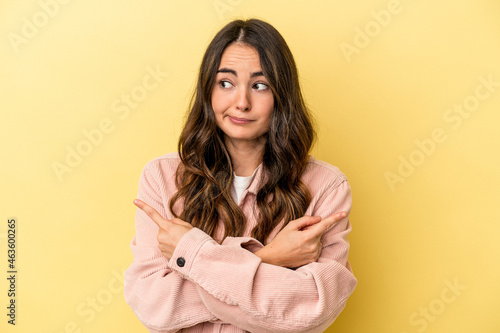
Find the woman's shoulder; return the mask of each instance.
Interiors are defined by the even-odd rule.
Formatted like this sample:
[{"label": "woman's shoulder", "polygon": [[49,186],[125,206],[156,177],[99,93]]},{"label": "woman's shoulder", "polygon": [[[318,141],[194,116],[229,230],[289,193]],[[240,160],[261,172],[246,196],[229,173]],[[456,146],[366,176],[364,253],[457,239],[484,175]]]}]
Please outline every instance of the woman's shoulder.
[{"label": "woman's shoulder", "polygon": [[347,177],[338,167],[324,161],[316,159],[314,156],[309,156],[309,160],[307,164],[306,168],[302,176],[302,181],[309,185],[315,184],[316,185],[331,186],[335,187],[346,181],[347,181]]},{"label": "woman's shoulder", "polygon": [[176,171],[178,166],[181,162],[178,152],[172,152],[154,158],[147,162],[143,170],[151,170],[158,171],[163,174],[166,173],[171,173]]},{"label": "woman's shoulder", "polygon": [[175,163],[175,162],[179,163],[180,161],[179,153],[177,152],[171,152],[159,156],[152,159],[149,163],[154,162],[164,162]]}]

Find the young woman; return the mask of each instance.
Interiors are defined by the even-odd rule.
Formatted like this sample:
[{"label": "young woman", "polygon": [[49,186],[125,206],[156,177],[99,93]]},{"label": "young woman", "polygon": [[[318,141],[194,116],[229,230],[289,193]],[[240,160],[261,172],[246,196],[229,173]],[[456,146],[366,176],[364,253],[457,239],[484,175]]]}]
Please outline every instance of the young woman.
[{"label": "young woman", "polygon": [[282,36],[270,24],[255,19],[233,21],[224,27],[211,42],[202,60],[197,86],[178,146],[179,152],[157,157],[145,166],[139,182],[136,219],[136,234],[131,243],[134,260],[125,275],[125,298],[142,323],[152,332],[322,332],[338,317],[357,282],[348,263],[348,233],[352,230],[347,216],[351,206],[350,188],[345,175],[337,168],[308,155],[315,135],[300,89],[296,66],[291,53]]}]

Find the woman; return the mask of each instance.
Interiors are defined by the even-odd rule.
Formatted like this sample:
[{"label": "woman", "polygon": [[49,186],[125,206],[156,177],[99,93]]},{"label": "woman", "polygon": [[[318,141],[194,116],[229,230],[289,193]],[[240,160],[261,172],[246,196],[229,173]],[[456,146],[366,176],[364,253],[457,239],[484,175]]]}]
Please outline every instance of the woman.
[{"label": "woman", "polygon": [[301,94],[296,67],[291,53],[283,38],[271,25],[259,20],[234,21],[225,26],[210,43],[202,61],[197,86],[188,117],[179,141],[179,153],[164,155],[149,162],[142,172],[139,184],[136,219],[136,234],[131,243],[134,260],[125,275],[125,298],[143,324],[153,332],[323,332],[340,313],[357,283],[347,259],[349,245],[346,235],[352,230],[347,216],[351,205],[350,188],[346,178],[337,168],[308,156],[314,137],[314,131]]}]

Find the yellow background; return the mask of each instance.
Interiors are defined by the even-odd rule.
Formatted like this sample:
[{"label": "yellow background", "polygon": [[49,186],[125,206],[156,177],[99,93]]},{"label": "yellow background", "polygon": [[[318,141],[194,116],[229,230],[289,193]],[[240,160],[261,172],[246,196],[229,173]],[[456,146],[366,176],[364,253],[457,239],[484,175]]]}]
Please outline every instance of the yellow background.
[{"label": "yellow background", "polygon": [[[7,0],[0,2],[0,145],[1,149],[0,232],[0,258],[3,273],[7,272],[7,218],[17,217],[18,246],[17,326],[7,325],[7,280],[0,281],[1,331],[18,332],[147,332],[125,302],[122,293],[123,271],[132,260],[129,243],[134,233],[134,199],[140,172],[148,160],[174,150],[204,50],[215,33],[231,19],[257,17],[270,22],[284,35],[296,59],[305,96],[318,124],[319,137],[313,155],[339,167],[348,176],[353,190],[352,230],[350,260],[359,282],[344,311],[327,332],[420,332],[500,332],[500,247],[499,242],[500,168],[500,86],[481,87],[481,78],[500,83],[500,4],[495,0],[477,0],[265,1],[217,0],[201,1],[103,1]],[[59,178],[53,168],[54,162],[65,164],[68,150],[79,147],[88,154]],[[111,129],[90,147],[83,131],[94,133],[104,120]],[[466,102],[475,109],[463,117],[449,109]],[[167,76],[148,81],[148,91],[142,85],[150,70],[158,70]],[[120,98],[133,92],[139,101],[127,110]],[[430,143],[435,129],[441,130],[441,142]],[[388,174],[401,176],[395,184],[387,180]],[[399,166],[412,157],[415,167]],[[483,98],[473,105],[477,89]],[[416,141],[428,144],[420,149]]]}]

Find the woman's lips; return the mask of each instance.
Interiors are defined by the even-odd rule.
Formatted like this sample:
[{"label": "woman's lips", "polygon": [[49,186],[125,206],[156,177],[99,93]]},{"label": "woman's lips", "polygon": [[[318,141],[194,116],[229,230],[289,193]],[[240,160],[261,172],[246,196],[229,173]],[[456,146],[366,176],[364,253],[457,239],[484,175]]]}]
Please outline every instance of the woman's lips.
[{"label": "woman's lips", "polygon": [[230,121],[236,124],[246,124],[252,122],[253,120],[248,119],[244,118],[240,118],[234,117],[229,116]]}]

